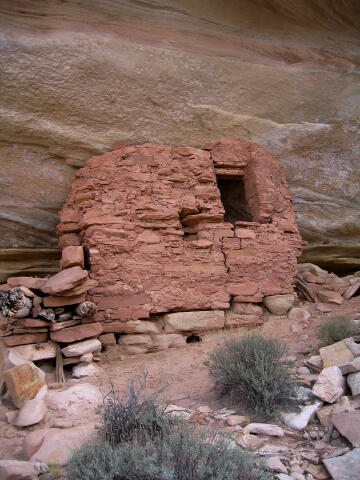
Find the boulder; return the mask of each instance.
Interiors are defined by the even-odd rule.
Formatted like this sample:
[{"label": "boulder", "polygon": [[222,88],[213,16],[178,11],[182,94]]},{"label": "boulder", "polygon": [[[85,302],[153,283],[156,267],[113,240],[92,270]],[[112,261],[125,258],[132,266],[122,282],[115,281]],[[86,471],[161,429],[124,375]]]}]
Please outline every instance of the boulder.
[{"label": "boulder", "polygon": [[56,331],[50,332],[50,336],[51,340],[60,343],[70,343],[92,337],[96,337],[102,333],[103,329],[102,325],[99,323],[90,323],[66,328]]},{"label": "boulder", "polygon": [[53,294],[58,294],[64,291],[71,289],[80,283],[88,277],[88,272],[84,270],[79,266],[74,266],[61,271],[48,279],[42,287],[41,289],[44,293]]},{"label": "boulder", "polygon": [[70,413],[84,410],[85,409],[97,407],[101,402],[103,398],[99,389],[96,387],[88,383],[82,383],[61,391],[52,390],[48,392],[47,399],[48,406],[50,409],[57,410],[65,409]]},{"label": "boulder", "polygon": [[336,366],[331,366],[322,370],[317,380],[312,389],[314,395],[324,401],[328,403],[333,403],[344,394],[345,390],[345,380],[341,373],[340,369]]},{"label": "boulder", "polygon": [[354,356],[344,340],[325,347],[320,348],[319,352],[323,363],[323,367],[325,368],[338,365],[347,362],[351,362],[354,360]]},{"label": "boulder", "polygon": [[65,357],[71,357],[80,356],[87,353],[90,353],[101,350],[101,342],[97,339],[91,339],[89,340],[85,340],[81,342],[74,343],[65,347],[61,349],[62,352]]},{"label": "boulder", "polygon": [[356,410],[356,411],[345,412],[340,414],[332,415],[332,422],[334,426],[340,433],[343,436],[351,443],[353,447],[360,447],[360,411]]},{"label": "boulder", "polygon": [[14,367],[11,369],[4,372],[4,379],[11,398],[14,404],[19,408],[24,404],[26,400],[31,400],[45,384],[44,378],[39,369],[32,364],[23,364]]},{"label": "boulder", "polygon": [[300,431],[304,430],[322,404],[322,402],[318,401],[311,405],[302,406],[300,412],[284,412],[281,414],[281,418],[285,425],[295,430]]},{"label": "boulder", "polygon": [[352,373],[348,375],[347,376],[347,383],[350,389],[353,396],[360,395],[360,372],[355,372],[357,373]]},{"label": "boulder", "polygon": [[45,416],[47,412],[47,406],[45,400],[41,398],[34,398],[34,399],[26,401],[21,408],[17,417],[14,423],[18,427],[25,427],[33,425],[39,423]]},{"label": "boulder", "polygon": [[23,441],[23,452],[26,459],[29,459],[38,451],[42,444],[45,435],[49,432],[49,428],[43,429],[37,429],[33,431],[26,436]]},{"label": "boulder", "polygon": [[4,460],[3,460],[0,460],[0,480],[33,480],[41,474],[49,472],[49,470],[46,464],[41,462],[35,461]]},{"label": "boulder", "polygon": [[283,295],[273,295],[264,297],[263,301],[268,310],[272,313],[276,315],[285,315],[289,310],[292,306],[295,300],[295,294],[285,294]]},{"label": "boulder", "polygon": [[297,307],[298,308],[293,308],[288,312],[288,316],[289,320],[300,322],[303,322],[308,320],[312,317],[311,316],[310,312],[306,309]]},{"label": "boulder", "polygon": [[184,332],[199,332],[223,328],[225,323],[224,312],[220,310],[211,310],[207,311],[179,312],[164,315],[164,319],[165,331],[169,333]]},{"label": "boulder", "polygon": [[64,466],[70,459],[74,451],[86,442],[96,438],[95,423],[88,423],[81,426],[69,429],[55,428],[50,429],[45,435],[40,448],[31,458],[32,461],[42,462],[48,464],[56,458],[56,463],[60,466]]},{"label": "boulder", "polygon": [[350,452],[343,455],[332,458],[323,459],[323,463],[330,474],[333,480],[360,480],[360,448],[356,448]]}]

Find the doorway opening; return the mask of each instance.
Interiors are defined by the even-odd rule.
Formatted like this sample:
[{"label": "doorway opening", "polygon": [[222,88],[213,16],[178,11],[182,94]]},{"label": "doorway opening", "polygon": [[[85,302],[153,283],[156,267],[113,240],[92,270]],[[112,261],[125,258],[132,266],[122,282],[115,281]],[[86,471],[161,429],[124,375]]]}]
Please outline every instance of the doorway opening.
[{"label": "doorway opening", "polygon": [[237,221],[244,221],[248,222],[252,221],[252,217],[249,206],[246,200],[244,183],[242,177],[234,178],[221,178],[217,177],[217,184],[220,191],[222,204],[225,210],[224,221],[229,222],[233,224]]}]

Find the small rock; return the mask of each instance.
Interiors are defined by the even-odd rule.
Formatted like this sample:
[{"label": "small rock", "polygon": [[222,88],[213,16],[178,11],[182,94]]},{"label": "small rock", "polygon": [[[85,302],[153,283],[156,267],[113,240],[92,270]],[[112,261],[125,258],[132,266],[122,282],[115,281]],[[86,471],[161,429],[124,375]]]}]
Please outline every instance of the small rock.
[{"label": "small rock", "polygon": [[270,312],[276,315],[285,315],[292,306],[295,300],[295,294],[285,294],[283,295],[273,295],[264,297],[263,302]]},{"label": "small rock", "polygon": [[213,411],[212,410],[209,406],[203,405],[205,406],[200,406],[195,409],[200,413],[209,414]]},{"label": "small rock", "polygon": [[316,356],[312,356],[308,359],[305,360],[306,364],[310,366],[310,368],[314,369],[319,372],[323,369],[323,365],[321,357],[318,355]]},{"label": "small rock", "polygon": [[54,428],[65,428],[63,429],[72,428],[74,426],[73,423],[65,420],[58,420],[51,426]]},{"label": "small rock", "polygon": [[326,290],[322,290],[317,293],[318,297],[322,302],[329,303],[339,304],[339,305],[343,303],[344,299],[340,293],[338,292]]},{"label": "small rock", "polygon": [[296,399],[300,402],[304,403],[304,402],[312,400],[314,397],[311,389],[307,388],[308,387],[299,386],[296,390]]},{"label": "small rock", "polygon": [[277,436],[281,437],[285,434],[282,428],[276,425],[261,423],[251,423],[246,426],[246,431],[250,433],[264,435]]},{"label": "small rock", "polygon": [[53,294],[57,294],[71,289],[76,286],[88,277],[88,272],[84,270],[79,266],[74,266],[61,271],[53,276],[46,280],[45,284],[43,285],[41,289],[44,293]]},{"label": "small rock", "polygon": [[47,309],[43,309],[39,312],[38,317],[47,321],[51,322],[55,322],[55,313],[53,309],[51,308],[45,308]]},{"label": "small rock", "polygon": [[0,480],[32,480],[42,473],[47,473],[49,470],[45,463],[14,460],[0,460]]},{"label": "small rock", "polygon": [[347,376],[347,383],[350,388],[352,395],[355,396],[360,394],[360,372],[356,372],[358,373],[352,373]]},{"label": "small rock", "polygon": [[245,416],[235,415],[229,415],[226,419],[226,421],[227,425],[232,426],[241,425],[239,426],[244,427],[250,423],[250,421],[249,417]]},{"label": "small rock", "polygon": [[86,363],[90,363],[93,359],[93,354],[91,353],[87,353],[83,355],[80,358],[80,362]]},{"label": "small rock", "polygon": [[333,310],[332,309],[329,305],[323,304],[317,304],[316,309],[321,312],[324,313],[329,313]]},{"label": "small rock", "polygon": [[344,437],[348,439],[351,444],[355,447],[360,447],[360,411],[356,410],[356,411],[342,413],[340,414],[336,414],[332,416],[332,421],[335,427],[340,433]]},{"label": "small rock", "polygon": [[265,440],[255,435],[247,433],[238,436],[237,441],[238,445],[244,449],[249,449],[256,450],[263,446],[265,444]]},{"label": "small rock", "polygon": [[91,363],[79,363],[73,367],[72,373],[72,377],[75,378],[81,378],[89,376],[94,376],[99,375],[100,371],[98,367]]},{"label": "small rock", "polygon": [[175,405],[169,404],[164,411],[164,413],[170,414],[173,416],[182,418],[186,420],[188,420],[191,416],[191,411],[188,409]]},{"label": "small rock", "polygon": [[288,316],[289,320],[303,322],[308,320],[312,317],[311,316],[310,312],[304,308],[302,308],[296,307],[298,308],[293,308],[288,312]]},{"label": "small rock", "polygon": [[306,480],[305,476],[301,473],[297,472],[290,472],[290,478],[293,480]]},{"label": "small rock", "polygon": [[297,373],[301,375],[307,375],[311,373],[309,369],[307,367],[301,366],[297,368]]},{"label": "small rock", "polygon": [[286,474],[280,473],[281,474],[277,474],[276,477],[279,480],[293,480],[293,478]]},{"label": "small rock", "polygon": [[333,367],[324,368],[320,374],[312,390],[314,395],[324,401],[328,403],[333,403],[344,394],[345,390],[345,381],[341,373],[340,369],[336,366],[331,366]]},{"label": "small rock", "polygon": [[304,430],[308,424],[322,404],[322,402],[318,401],[311,405],[301,407],[300,413],[295,412],[291,413],[283,412],[281,414],[282,421],[289,427],[295,430],[300,431]]},{"label": "small rock", "polygon": [[360,344],[356,343],[352,337],[344,339],[344,341],[354,356],[355,357],[356,357],[360,356]]},{"label": "small rock", "polygon": [[338,367],[341,371],[343,375],[346,375],[350,373],[355,373],[360,371],[360,357],[358,357],[353,360],[354,361],[346,362],[342,363],[338,365]]},{"label": "small rock", "polygon": [[8,423],[13,425],[18,415],[18,411],[16,410],[12,410],[14,411],[10,411],[6,412],[5,416]]},{"label": "small rock", "polygon": [[303,459],[313,464],[319,464],[320,460],[320,456],[315,453],[311,452],[302,452],[301,455],[302,459]]},{"label": "small rock", "polygon": [[55,459],[59,466],[64,466],[70,459],[74,450],[78,448],[85,442],[96,438],[95,423],[89,423],[78,427],[67,429],[57,429],[53,428],[48,431],[44,437],[41,447],[31,458],[32,461],[39,461],[48,464]]},{"label": "small rock", "polygon": [[274,456],[267,459],[266,462],[268,468],[273,471],[276,472],[287,474],[287,470],[286,468],[278,456]]}]

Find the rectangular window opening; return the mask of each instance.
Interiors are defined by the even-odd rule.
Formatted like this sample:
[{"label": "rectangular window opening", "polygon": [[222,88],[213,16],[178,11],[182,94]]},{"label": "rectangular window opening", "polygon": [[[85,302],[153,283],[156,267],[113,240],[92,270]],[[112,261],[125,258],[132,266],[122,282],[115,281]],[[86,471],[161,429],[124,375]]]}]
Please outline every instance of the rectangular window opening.
[{"label": "rectangular window opening", "polygon": [[242,177],[234,178],[221,178],[217,177],[217,184],[221,195],[221,199],[225,212],[224,221],[229,222],[233,224],[238,221],[245,221],[249,222],[252,221],[252,217],[250,209],[245,196],[245,186]]}]

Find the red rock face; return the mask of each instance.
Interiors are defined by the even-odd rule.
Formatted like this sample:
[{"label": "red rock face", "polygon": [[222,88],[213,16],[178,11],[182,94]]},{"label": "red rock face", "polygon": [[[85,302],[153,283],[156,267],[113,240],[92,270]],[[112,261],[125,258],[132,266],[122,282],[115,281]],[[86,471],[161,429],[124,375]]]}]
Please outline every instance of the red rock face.
[{"label": "red rock face", "polygon": [[199,310],[224,310],[229,308],[231,302],[260,302],[264,296],[291,292],[293,279],[296,271],[296,258],[301,254],[301,238],[298,232],[295,213],[288,188],[279,164],[264,147],[238,138],[218,140],[204,150],[186,147],[173,148],[169,146],[148,144],[134,146],[120,145],[115,151],[91,158],[83,168],[77,171],[67,202],[60,213],[61,222],[58,228],[61,248],[81,244],[86,247],[90,277],[98,282],[98,286],[90,290],[91,299],[99,306],[96,320],[106,322],[125,322],[167,312]]}]

